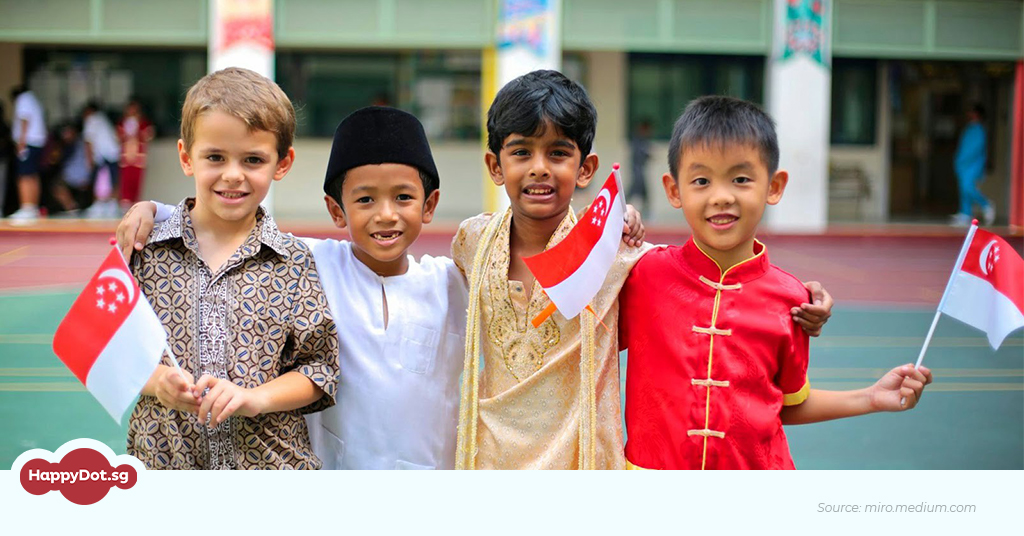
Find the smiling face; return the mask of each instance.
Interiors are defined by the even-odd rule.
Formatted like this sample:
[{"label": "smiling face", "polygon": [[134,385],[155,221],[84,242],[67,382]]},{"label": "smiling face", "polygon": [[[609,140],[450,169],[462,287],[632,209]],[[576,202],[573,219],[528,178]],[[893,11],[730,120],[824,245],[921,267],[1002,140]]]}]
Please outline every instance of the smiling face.
[{"label": "smiling face", "polygon": [[235,116],[216,110],[201,114],[196,121],[195,132],[191,148],[186,150],[183,140],[178,141],[179,159],[184,173],[196,179],[196,199],[192,214],[195,219],[212,225],[251,222],[259,205],[266,196],[272,182],[283,178],[290,169],[294,159],[294,150],[289,148],[285,157],[279,160],[276,135],[267,131],[250,131],[245,122]]},{"label": "smiling face", "polygon": [[667,173],[662,177],[666,194],[673,207],[682,208],[685,217],[692,230],[694,241],[725,270],[752,256],[755,233],[766,206],[780,202],[789,175],[781,169],[771,176],[758,150],[752,145],[728,143],[721,146],[700,146],[686,147],[681,153],[677,180]]},{"label": "smiling face", "polygon": [[510,201],[514,216],[539,221],[561,221],[569,209],[572,196],[576,187],[585,187],[590,181],[598,165],[598,157],[593,154],[583,156],[575,143],[549,124],[545,124],[542,132],[531,136],[512,134],[505,138],[499,155],[488,152],[485,158],[492,179],[495,184],[504,187]]},{"label": "smiling face", "polygon": [[439,198],[439,191],[435,190],[427,197],[418,169],[402,164],[387,163],[378,165],[363,165],[346,171],[341,191],[342,207],[331,196],[325,196],[325,202],[335,224],[340,228],[348,228],[356,258],[380,276],[402,275],[408,269],[407,250],[418,237],[423,225],[431,221]]}]

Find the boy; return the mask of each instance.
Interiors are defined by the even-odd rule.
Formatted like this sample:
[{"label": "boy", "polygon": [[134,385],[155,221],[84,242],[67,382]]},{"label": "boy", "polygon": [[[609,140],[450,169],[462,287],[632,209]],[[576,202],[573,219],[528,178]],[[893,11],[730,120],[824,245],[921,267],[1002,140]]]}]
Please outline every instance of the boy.
[{"label": "boy", "polygon": [[203,469],[281,468],[316,469],[321,461],[314,455],[302,415],[333,405],[337,370],[337,342],[335,328],[308,247],[281,231],[260,206],[272,183],[285,177],[293,163],[294,110],[288,98],[274,82],[246,69],[230,68],[207,75],[189,90],[183,107],[179,159],[184,174],[195,178],[196,195],[179,203],[168,219],[157,226],[147,245],[133,258],[132,271],[169,334],[169,347],[181,364],[181,372],[169,360],[159,366],[143,389],[129,422],[128,453],[142,460],[148,468]]},{"label": "boy", "polygon": [[[618,292],[632,265],[650,247],[629,236],[591,307],[607,328],[594,327],[596,317],[588,312],[569,320],[555,312],[536,329],[529,322],[550,303],[521,259],[539,253],[566,237],[576,221],[569,204],[575,188],[587,186],[598,167],[598,156],[590,152],[596,127],[596,110],[583,88],[555,71],[534,71],[512,81],[500,90],[487,114],[488,148],[485,161],[494,184],[504,187],[512,206],[502,213],[481,215],[463,222],[452,246],[453,258],[470,280],[470,302],[460,418],[458,468],[475,468],[624,468],[618,370]],[[826,294],[824,307],[810,307],[811,330],[818,330],[831,305]],[[581,383],[581,367],[593,365],[595,380],[591,386]],[[483,354],[485,365],[478,376],[477,356]]]},{"label": "boy", "polygon": [[[347,321],[339,332],[341,346],[338,405],[307,417],[314,449],[327,469],[453,469],[458,402],[457,387],[464,336],[467,295],[465,280],[450,259],[424,256],[418,262],[407,253],[423,226],[431,221],[439,199],[439,177],[423,127],[413,115],[393,108],[369,107],[354,112],[340,123],[335,133],[324,183],[326,207],[337,227],[347,229],[352,241],[303,239],[312,250],[331,309]],[[153,207],[128,215],[117,231],[122,248],[134,237],[144,238],[148,233]]]},{"label": "boy", "polygon": [[662,179],[671,206],[681,209],[694,234],[684,246],[659,248],[648,253],[637,263],[621,291],[620,347],[629,349],[626,390],[626,460],[631,468],[670,469],[794,469],[782,425],[814,422],[880,411],[901,411],[914,407],[931,375],[927,368],[916,371],[909,365],[895,368],[872,387],[860,391],[836,392],[812,390],[807,380],[808,337],[789,321],[791,308],[807,299],[807,291],[796,278],[769,264],[765,246],[753,237],[766,206],[779,203],[788,180],[787,172],[777,169],[779,154],[773,121],[754,104],[727,97],[704,97],[691,102],[675,125],[669,148],[669,171]]}]

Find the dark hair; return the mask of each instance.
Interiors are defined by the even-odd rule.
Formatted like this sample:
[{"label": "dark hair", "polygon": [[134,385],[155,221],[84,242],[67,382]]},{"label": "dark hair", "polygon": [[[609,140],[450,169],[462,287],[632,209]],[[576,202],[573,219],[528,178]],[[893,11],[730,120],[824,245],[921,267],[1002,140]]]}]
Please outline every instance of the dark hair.
[{"label": "dark hair", "polygon": [[779,160],[779,150],[774,120],[758,106],[750,102],[730,97],[720,96],[705,96],[691,101],[674,125],[669,147],[668,162],[671,175],[677,179],[679,162],[683,149],[699,145],[750,144],[758,149],[770,175],[777,171]]},{"label": "dark hair", "polygon": [[99,112],[102,108],[98,100],[89,100],[85,105],[83,109],[83,113],[88,112]]},{"label": "dark hair", "polygon": [[24,84],[19,84],[11,88],[10,95],[11,100],[13,100],[28,90],[27,86]]},{"label": "dark hair", "polygon": [[528,136],[540,135],[548,122],[577,144],[581,152],[581,162],[591,151],[596,128],[597,112],[585,89],[559,72],[551,70],[537,70],[521,76],[508,83],[499,91],[489,109],[487,117],[488,149],[498,156],[505,138],[512,134]]},{"label": "dark hair", "polygon": [[[331,181],[330,185],[326,189],[326,193],[337,202],[340,207],[345,208],[342,199],[342,190],[344,182],[349,169]],[[431,193],[439,188],[439,181],[415,166],[410,166],[416,169],[424,188],[425,198],[429,196]]]},{"label": "dark hair", "polygon": [[981,103],[974,103],[972,107],[972,111],[977,115],[979,120],[983,121],[986,116],[986,111],[984,107]]}]

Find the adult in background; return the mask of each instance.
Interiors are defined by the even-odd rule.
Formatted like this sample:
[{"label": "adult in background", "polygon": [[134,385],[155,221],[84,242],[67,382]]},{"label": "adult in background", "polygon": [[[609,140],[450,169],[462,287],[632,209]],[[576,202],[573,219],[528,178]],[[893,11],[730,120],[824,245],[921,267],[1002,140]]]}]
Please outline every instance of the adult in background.
[{"label": "adult in background", "polygon": [[960,138],[954,159],[954,166],[958,182],[960,202],[960,211],[952,217],[955,225],[968,226],[972,220],[974,204],[982,208],[984,225],[988,226],[993,224],[995,219],[995,209],[991,201],[983,196],[978,187],[983,179],[987,155],[987,144],[986,133],[982,123],[985,116],[985,111],[981,104],[975,104],[968,114],[968,123]]},{"label": "adult in background", "polygon": [[19,223],[29,223],[40,217],[39,204],[41,187],[39,176],[39,167],[43,148],[47,137],[43,109],[36,96],[23,85],[19,85],[10,92],[14,105],[12,132],[16,148],[16,161],[15,172],[18,184],[19,209],[10,216],[11,221]]},{"label": "adult in background", "polygon": [[147,162],[147,143],[154,138],[154,128],[142,112],[141,104],[136,98],[132,98],[125,106],[122,119],[117,126],[117,134],[121,145],[120,166],[120,181],[121,187],[120,198],[122,210],[126,210],[133,204],[139,201]]},{"label": "adult in background", "polygon": [[98,102],[89,102],[83,110],[83,129],[82,134],[88,160],[93,166],[92,182],[96,200],[86,211],[86,218],[120,218],[118,206],[115,196],[117,192],[118,164],[121,151],[113,125],[101,110]]}]

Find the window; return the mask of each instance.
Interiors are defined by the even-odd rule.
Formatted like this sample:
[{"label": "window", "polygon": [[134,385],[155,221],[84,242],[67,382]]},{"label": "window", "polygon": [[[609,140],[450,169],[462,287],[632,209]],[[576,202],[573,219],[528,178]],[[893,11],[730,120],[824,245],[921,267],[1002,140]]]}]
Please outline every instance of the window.
[{"label": "window", "polygon": [[629,59],[629,121],[626,137],[632,137],[634,127],[644,120],[651,122],[653,138],[669,139],[675,121],[690,101],[700,96],[714,94],[731,96],[761,103],[763,98],[764,58],[757,56],[734,56],[631,53]]},{"label": "window", "polygon": [[23,55],[28,84],[43,105],[47,122],[51,127],[64,122],[79,120],[82,108],[90,99],[99,101],[112,121],[118,121],[125,102],[133,95],[138,97],[146,114],[154,124],[158,135],[177,136],[180,128],[180,112],[187,88],[206,73],[206,52],[202,50],[130,50],[26,48]]},{"label": "window", "polygon": [[831,105],[831,144],[873,145],[876,140],[877,72],[877,62],[872,60],[861,60],[834,58],[833,63]]}]

